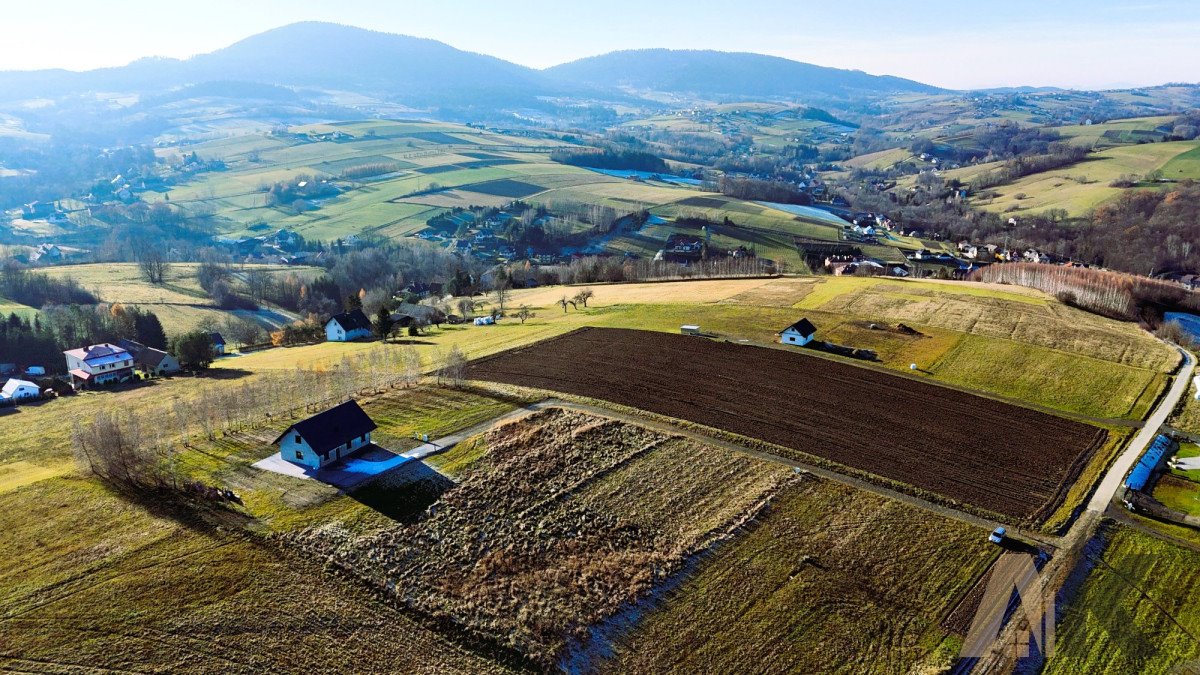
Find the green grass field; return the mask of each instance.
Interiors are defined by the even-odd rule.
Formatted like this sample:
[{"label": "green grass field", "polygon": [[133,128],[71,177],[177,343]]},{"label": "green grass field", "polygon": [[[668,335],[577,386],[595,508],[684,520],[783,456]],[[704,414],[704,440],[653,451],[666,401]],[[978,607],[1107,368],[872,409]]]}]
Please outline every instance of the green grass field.
[{"label": "green grass field", "polygon": [[1200,659],[1200,610],[1200,554],[1121,525],[1109,524],[1108,545],[1076,596],[1066,608],[1056,632],[1055,653],[1043,672],[1053,675],[1060,673],[1158,673],[1187,672],[1175,669]]}]

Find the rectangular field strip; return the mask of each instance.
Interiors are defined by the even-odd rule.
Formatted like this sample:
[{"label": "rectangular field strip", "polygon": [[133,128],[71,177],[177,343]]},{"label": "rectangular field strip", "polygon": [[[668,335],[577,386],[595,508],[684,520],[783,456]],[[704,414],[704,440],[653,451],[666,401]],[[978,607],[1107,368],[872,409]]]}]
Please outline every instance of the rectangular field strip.
[{"label": "rectangular field strip", "polygon": [[623,329],[587,328],[471,363],[468,378],[551,390],[601,399],[759,439],[871,473],[986,510],[1038,522],[1057,506],[1070,482],[1107,438],[1105,430],[1067,419],[903,377],[784,350],[725,343],[693,337]]}]

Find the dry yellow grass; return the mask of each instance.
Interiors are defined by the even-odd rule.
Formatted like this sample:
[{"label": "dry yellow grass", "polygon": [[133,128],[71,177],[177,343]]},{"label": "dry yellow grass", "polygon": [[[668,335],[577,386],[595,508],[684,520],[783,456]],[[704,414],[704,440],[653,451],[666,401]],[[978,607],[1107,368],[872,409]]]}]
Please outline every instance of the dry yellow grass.
[{"label": "dry yellow grass", "polygon": [[[588,302],[590,306],[604,306],[633,303],[638,304],[669,302],[706,303],[722,301],[755,288],[780,281],[764,278],[751,279],[729,279],[589,286],[597,291],[594,300]],[[571,297],[580,289],[559,287],[547,287],[513,292],[513,304],[527,304],[531,306],[551,306],[563,296]],[[805,284],[809,280],[780,280],[786,284]]]}]

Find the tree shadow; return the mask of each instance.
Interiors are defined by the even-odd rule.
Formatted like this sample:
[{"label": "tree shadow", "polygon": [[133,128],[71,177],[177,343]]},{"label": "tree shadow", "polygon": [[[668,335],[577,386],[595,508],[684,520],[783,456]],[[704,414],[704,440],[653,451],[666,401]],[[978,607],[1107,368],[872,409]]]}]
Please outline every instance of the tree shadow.
[{"label": "tree shadow", "polygon": [[240,379],[253,374],[253,372],[248,370],[237,368],[218,368],[214,369],[209,369],[198,373],[194,376],[199,379],[220,380],[231,380]]},{"label": "tree shadow", "polygon": [[436,343],[424,340],[412,339],[400,339],[398,340],[386,341],[382,344],[391,345],[423,345],[430,346],[438,344]]}]

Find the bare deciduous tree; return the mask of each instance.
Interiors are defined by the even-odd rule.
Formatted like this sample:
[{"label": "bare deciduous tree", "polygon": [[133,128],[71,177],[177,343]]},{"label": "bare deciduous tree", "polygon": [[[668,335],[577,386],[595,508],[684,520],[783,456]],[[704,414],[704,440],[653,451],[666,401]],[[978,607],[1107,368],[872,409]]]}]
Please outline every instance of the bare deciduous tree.
[{"label": "bare deciduous tree", "polygon": [[168,266],[164,253],[155,246],[143,246],[138,253],[138,265],[143,276],[152,284],[163,284]]},{"label": "bare deciduous tree", "polygon": [[467,360],[465,356],[458,346],[454,344],[446,355],[439,373],[439,382],[444,381],[453,387],[458,387],[462,385]]}]

